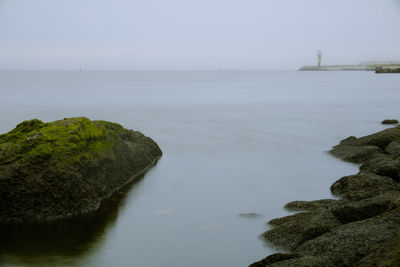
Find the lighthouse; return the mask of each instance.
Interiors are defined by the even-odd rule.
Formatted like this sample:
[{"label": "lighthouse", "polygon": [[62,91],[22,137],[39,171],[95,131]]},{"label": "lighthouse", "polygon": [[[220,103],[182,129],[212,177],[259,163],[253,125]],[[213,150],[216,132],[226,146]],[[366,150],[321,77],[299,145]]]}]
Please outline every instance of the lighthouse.
[{"label": "lighthouse", "polygon": [[318,58],[318,67],[322,66],[321,65],[322,52],[320,49],[317,54]]}]

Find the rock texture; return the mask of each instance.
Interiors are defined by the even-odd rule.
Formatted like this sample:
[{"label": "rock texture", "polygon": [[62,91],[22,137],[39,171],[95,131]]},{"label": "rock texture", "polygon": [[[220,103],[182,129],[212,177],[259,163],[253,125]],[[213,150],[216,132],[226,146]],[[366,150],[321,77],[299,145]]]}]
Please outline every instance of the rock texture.
[{"label": "rock texture", "polygon": [[390,124],[388,125],[393,124],[398,124],[399,122],[398,120],[394,119],[386,119],[382,121],[381,124],[385,124],[383,125]]},{"label": "rock texture", "polygon": [[400,131],[400,127],[395,127],[374,134],[359,138],[353,136],[343,140],[331,150],[331,154],[344,160],[361,164],[359,173],[341,178],[331,185],[331,192],[341,199],[327,199],[312,201],[296,201],[286,204],[287,209],[301,212],[296,214],[272,220],[269,223],[273,228],[262,235],[265,240],[276,247],[286,250],[288,253],[277,253],[251,265],[252,267],[269,266],[305,266],[358,266],[362,267],[377,266],[400,266]]},{"label": "rock texture", "polygon": [[11,131],[0,136],[0,222],[17,222],[50,220],[72,216],[95,210],[99,207],[102,200],[149,169],[163,155],[157,144],[149,138],[138,132],[125,129],[119,124],[103,121],[92,121],[86,118],[70,118],[62,120],[46,123],[36,119],[22,122]]}]

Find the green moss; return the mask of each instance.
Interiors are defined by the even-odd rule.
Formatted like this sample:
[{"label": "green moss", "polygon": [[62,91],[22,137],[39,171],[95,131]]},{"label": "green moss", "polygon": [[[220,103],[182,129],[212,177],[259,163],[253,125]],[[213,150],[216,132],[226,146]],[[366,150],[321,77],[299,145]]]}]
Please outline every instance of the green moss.
[{"label": "green moss", "polygon": [[111,151],[114,145],[113,141],[116,137],[116,131],[124,129],[120,125],[101,121],[92,121],[82,116],[77,118],[72,118],[46,123],[36,119],[22,122],[14,129],[8,133],[0,135],[0,145],[6,143],[13,146],[13,149],[8,149],[7,158],[17,158],[30,161],[32,160],[51,159],[51,164],[56,164],[61,168],[63,165],[81,161],[82,159],[102,158]]},{"label": "green moss", "polygon": [[122,186],[148,169],[161,156],[162,152],[154,141],[140,133],[126,129],[118,124],[101,121],[91,121],[86,118],[80,117],[66,119],[47,123],[37,120],[25,121],[6,134],[0,135],[0,194],[1,198],[0,213],[0,222],[23,221],[36,221],[66,217],[79,214],[97,209],[101,201]]},{"label": "green moss", "polygon": [[8,133],[0,135],[0,145],[1,143],[10,142],[14,142],[16,141],[28,133],[37,130],[43,126],[44,124],[41,120],[35,119],[31,120],[25,121],[17,125],[13,130]]}]

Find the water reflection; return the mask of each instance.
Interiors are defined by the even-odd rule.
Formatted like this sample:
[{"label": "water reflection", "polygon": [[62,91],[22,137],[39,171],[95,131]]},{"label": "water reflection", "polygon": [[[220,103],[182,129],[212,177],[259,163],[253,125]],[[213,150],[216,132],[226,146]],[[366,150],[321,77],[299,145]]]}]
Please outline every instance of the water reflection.
[{"label": "water reflection", "polygon": [[2,259],[6,259],[6,262],[13,262],[25,264],[44,264],[49,263],[56,258],[58,263],[61,258],[67,261],[82,257],[88,254],[103,242],[106,232],[111,229],[114,225],[121,209],[124,206],[127,194],[133,192],[143,178],[142,176],[115,193],[109,198],[103,201],[100,207],[97,211],[87,214],[71,218],[59,220],[51,222],[39,223],[8,224],[0,225],[0,264]]}]

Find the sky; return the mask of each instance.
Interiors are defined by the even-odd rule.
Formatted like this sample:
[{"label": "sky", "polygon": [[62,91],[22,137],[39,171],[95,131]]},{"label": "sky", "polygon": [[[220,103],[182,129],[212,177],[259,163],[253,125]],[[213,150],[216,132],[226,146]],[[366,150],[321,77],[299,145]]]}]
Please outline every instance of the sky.
[{"label": "sky", "polygon": [[248,70],[255,69],[296,69],[304,65],[315,65],[317,61],[317,51],[322,50],[322,64],[357,64],[362,61],[400,60],[400,0],[140,0],[0,0],[0,69],[13,69],[34,70],[38,69],[59,70],[63,69],[112,70],[199,70],[232,69]]}]

